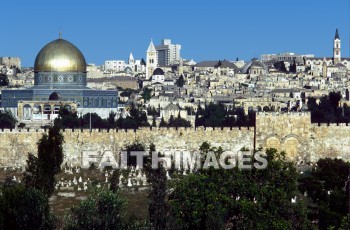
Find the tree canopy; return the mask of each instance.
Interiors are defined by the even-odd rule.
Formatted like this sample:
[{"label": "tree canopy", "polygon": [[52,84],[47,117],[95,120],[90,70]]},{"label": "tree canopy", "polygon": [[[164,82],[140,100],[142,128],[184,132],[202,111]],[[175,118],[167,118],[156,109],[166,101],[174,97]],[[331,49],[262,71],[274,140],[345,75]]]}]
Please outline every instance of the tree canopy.
[{"label": "tree canopy", "polygon": [[[306,207],[300,199],[297,203],[292,203],[291,199],[295,197],[297,193],[297,173],[296,169],[292,163],[285,160],[284,153],[279,153],[274,149],[270,149],[265,152],[268,162],[268,168],[264,170],[253,169],[251,170],[239,170],[237,167],[231,170],[217,169],[201,170],[175,181],[172,186],[173,190],[169,198],[170,207],[172,220],[174,225],[178,225],[180,229],[223,229],[227,228],[236,229],[310,229],[311,225],[307,217],[307,211]],[[219,149],[214,149],[215,153],[219,155],[223,152]]]},{"label": "tree canopy", "polygon": [[15,127],[17,120],[9,110],[1,111],[0,109],[0,128],[6,128],[8,129],[15,128]]},{"label": "tree canopy", "polygon": [[9,85],[9,81],[8,76],[4,74],[0,74],[0,85],[1,87],[8,86]]},{"label": "tree canopy", "polygon": [[34,188],[41,191],[46,195],[50,197],[54,190],[55,181],[55,175],[61,171],[61,165],[63,162],[63,150],[62,146],[64,140],[57,120],[54,125],[55,126],[50,127],[48,135],[44,133],[38,144],[38,153],[37,157],[30,153],[28,157],[27,163],[27,167],[24,176],[24,180],[26,187]]},{"label": "tree canopy", "polygon": [[312,171],[299,179],[299,188],[301,192],[306,194],[311,200],[310,206],[317,205],[313,209],[313,217],[319,220],[319,229],[327,229],[331,226],[338,228],[340,227],[342,220],[348,213],[349,196],[348,195],[350,183],[345,187],[345,183],[348,179],[350,166],[350,162],[345,162],[340,159],[333,159],[328,158],[324,159],[320,159],[312,170]]},{"label": "tree canopy", "polygon": [[244,109],[240,107],[230,109],[226,108],[223,104],[218,104],[210,103],[207,105],[205,105],[204,109],[199,105],[197,110],[195,122],[196,127],[200,126],[211,127],[222,127],[245,126],[253,126],[255,122],[255,112],[250,110],[248,115],[246,115]]},{"label": "tree canopy", "polygon": [[126,200],[122,198],[118,192],[107,191],[103,190],[95,190],[87,199],[83,201],[77,206],[73,207],[68,215],[65,220],[67,230],[72,229],[125,229],[127,225],[125,214],[126,214]]},{"label": "tree canopy", "polygon": [[56,220],[50,210],[48,199],[42,192],[37,190],[33,188],[26,188],[18,183],[13,185],[0,188],[0,229],[22,229],[35,230],[54,229],[56,225]]},{"label": "tree canopy", "polygon": [[330,92],[329,95],[321,97],[318,105],[315,98],[309,97],[307,103],[308,109],[311,113],[311,122],[316,123],[333,123],[350,122],[350,109],[345,103],[343,107],[340,106],[340,101],[342,98],[341,92]]}]

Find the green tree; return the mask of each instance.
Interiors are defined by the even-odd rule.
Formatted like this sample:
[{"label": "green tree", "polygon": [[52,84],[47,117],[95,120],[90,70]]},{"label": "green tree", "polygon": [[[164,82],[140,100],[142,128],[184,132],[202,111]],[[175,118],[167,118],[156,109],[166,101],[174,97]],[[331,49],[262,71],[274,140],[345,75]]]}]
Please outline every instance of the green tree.
[{"label": "green tree", "polygon": [[[263,170],[258,170],[254,168],[251,170],[240,170],[236,167],[230,170],[226,169],[216,169],[210,168],[207,170],[202,169],[181,179],[172,181],[171,185],[173,190],[169,198],[170,210],[170,214],[174,219],[172,224],[177,224],[180,229],[222,229],[226,228],[237,229],[310,229],[311,225],[307,217],[307,208],[302,200],[292,204],[291,199],[295,197],[298,193],[297,186],[297,178],[298,174],[292,162],[287,162],[283,153],[279,153],[274,149],[266,150],[266,157],[268,164],[267,168]],[[219,158],[222,153],[222,149],[213,150],[208,142],[201,147],[204,152],[212,149]]]},{"label": "green tree", "polygon": [[167,121],[166,123],[163,116],[162,118],[161,116],[161,120],[159,126],[160,127],[167,127],[168,125]]},{"label": "green tree", "polygon": [[179,75],[181,76],[177,79],[177,86],[182,88],[184,85],[184,81],[185,83],[183,75]]},{"label": "green tree", "polygon": [[125,97],[130,97],[134,92],[135,94],[135,90],[128,88],[124,90],[120,93],[120,96]]},{"label": "green tree", "polygon": [[[157,168],[153,169],[151,166],[151,161],[149,157],[145,168],[147,172],[146,173],[148,181],[151,185],[149,196],[150,200],[149,208],[149,212],[151,227],[151,229],[160,230],[166,229],[166,214],[168,210],[168,206],[166,200],[166,188],[167,190],[166,184],[167,182],[166,171],[163,164],[159,164]],[[154,144],[150,144],[150,157],[156,150]]]},{"label": "green tree", "polygon": [[286,73],[288,72],[285,66],[284,61],[279,61],[273,64],[273,65],[276,69],[285,73]]},{"label": "green tree", "polygon": [[35,189],[31,188],[26,188],[19,184],[1,188],[0,191],[0,229],[31,229],[35,230],[40,229],[55,229],[57,223],[55,218],[50,210],[48,199],[43,193]]},{"label": "green tree", "polygon": [[15,127],[17,120],[9,110],[1,111],[0,109],[0,128],[6,128],[8,129],[15,128]]},{"label": "green tree", "polygon": [[147,110],[147,114],[149,115],[156,116],[160,116],[159,109],[157,110],[153,105],[152,107],[148,106]]},{"label": "green tree", "polygon": [[110,186],[110,190],[113,192],[117,192],[119,189],[119,184],[120,176],[121,172],[120,174],[120,169],[114,169],[114,170],[111,177],[110,182],[111,183]]},{"label": "green tree", "polygon": [[[127,160],[128,166],[132,166],[136,167],[137,163],[137,158],[136,156],[132,156],[129,154],[133,151],[136,152],[145,151],[145,146],[141,143],[137,141],[134,142],[126,146],[125,149],[127,152]],[[146,163],[147,159],[146,155],[145,157],[144,155],[144,164]]]},{"label": "green tree", "polygon": [[116,123],[117,125],[117,127],[125,129],[135,129],[139,127],[138,124],[138,122],[134,119],[132,117],[128,116],[129,117],[123,118],[121,117],[117,119]]},{"label": "green tree", "polygon": [[335,111],[339,106],[339,103],[342,98],[342,96],[340,92],[330,92],[328,97],[331,105]]},{"label": "green tree", "polygon": [[107,126],[110,128],[115,128],[117,127],[117,123],[115,119],[116,115],[116,113],[112,111],[109,113],[109,117],[106,119]]},{"label": "green tree", "polygon": [[85,200],[81,202],[78,206],[73,207],[70,212],[65,218],[65,229],[125,229],[127,225],[126,224],[125,213],[126,215],[126,201],[121,196],[118,192],[107,191],[101,190],[96,190]]},{"label": "green tree", "polygon": [[191,125],[190,121],[185,120],[187,119],[181,118],[180,113],[177,115],[179,116],[174,119],[173,115],[171,115],[169,120],[168,125],[170,127],[191,127]]},{"label": "green tree", "polygon": [[64,106],[62,106],[59,111],[59,115],[56,119],[58,123],[59,122],[61,128],[78,128],[81,126],[81,122],[77,115],[77,112],[72,112],[68,107]]},{"label": "green tree", "polygon": [[143,89],[142,97],[144,100],[145,101],[149,101],[152,96],[151,92],[152,94],[152,89],[146,88]]},{"label": "green tree", "polygon": [[319,221],[319,229],[327,229],[331,226],[340,227],[342,219],[348,214],[348,204],[349,200],[348,193],[348,188],[344,191],[344,186],[349,174],[350,163],[344,161],[340,159],[333,159],[327,158],[318,160],[317,165],[311,172],[311,173],[299,179],[299,188],[302,193],[307,192],[308,196],[317,207],[317,215],[316,217]]},{"label": "green tree", "polygon": [[172,115],[170,115],[170,117],[168,121],[168,125],[175,123],[174,122],[174,116]]},{"label": "green tree", "polygon": [[289,72],[292,73],[296,73],[296,69],[297,67],[295,59],[294,59],[292,64],[290,64]]},{"label": "green tree", "polygon": [[54,189],[55,181],[55,175],[61,171],[61,165],[63,161],[63,151],[62,146],[64,140],[59,128],[58,122],[55,121],[55,125],[49,128],[49,134],[43,134],[42,138],[38,141],[38,155],[37,157],[30,153],[27,162],[27,166],[26,170],[24,174],[24,180],[26,187],[31,187],[41,191],[49,197],[53,193]]},{"label": "green tree", "polygon": [[9,80],[7,76],[8,75],[0,74],[0,85],[1,87],[6,86],[10,85],[9,84]]},{"label": "green tree", "polygon": [[108,124],[107,124],[106,120],[102,119],[97,113],[88,113],[84,115],[82,119],[82,126],[85,128],[90,128],[90,115],[91,117],[91,128],[101,128],[103,129],[108,128]]},{"label": "green tree", "polygon": [[212,127],[221,127],[226,126],[224,127],[241,126],[252,126],[255,122],[255,118],[254,114],[250,114],[246,115],[243,108],[239,107],[235,108],[228,108],[221,104],[216,104],[212,103],[207,104],[203,110],[199,104],[195,118],[195,127],[201,126]]},{"label": "green tree", "polygon": [[156,116],[153,116],[152,121],[152,127],[156,127]]},{"label": "green tree", "polygon": [[145,112],[140,110],[142,109],[141,108],[136,106],[133,102],[130,106],[129,112],[130,116],[128,116],[125,118],[120,117],[117,121],[117,126],[120,128],[131,128],[135,129],[141,127],[147,127],[151,125],[148,122],[147,116]]},{"label": "green tree", "polygon": [[[324,96],[320,98],[320,100],[319,104],[316,103],[316,99],[314,98],[308,98],[308,103],[307,103],[309,111],[311,112],[311,122],[329,123],[344,122],[348,122],[350,119],[350,115],[347,110],[346,112],[347,105],[342,108],[338,105],[341,103],[339,103],[342,98],[342,96],[340,92],[330,92],[328,96]],[[343,108],[344,110],[344,117],[343,114]]]}]

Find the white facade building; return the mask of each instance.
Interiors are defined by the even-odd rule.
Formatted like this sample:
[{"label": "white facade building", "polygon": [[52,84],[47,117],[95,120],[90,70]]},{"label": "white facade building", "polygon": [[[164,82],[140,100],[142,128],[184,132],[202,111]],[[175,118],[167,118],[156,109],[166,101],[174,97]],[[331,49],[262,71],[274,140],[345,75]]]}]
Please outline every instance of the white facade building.
[{"label": "white facade building", "polygon": [[131,52],[128,61],[129,62],[125,62],[124,60],[106,60],[104,65],[104,69],[105,71],[120,72],[124,71],[130,74],[130,68],[133,74],[134,73],[144,72],[146,67],[142,66],[142,61],[140,60],[135,60]]},{"label": "white facade building", "polygon": [[127,63],[123,60],[109,60],[105,61],[105,70],[119,71],[123,71],[127,66]]},{"label": "white facade building", "polygon": [[0,57],[0,65],[4,65],[8,68],[12,67],[16,67],[20,69],[21,69],[21,59],[18,57]]},{"label": "white facade building", "polygon": [[341,41],[339,35],[338,29],[336,29],[335,38],[334,36],[333,45],[333,57],[306,58],[305,60],[305,64],[308,69],[309,67],[310,73],[314,76],[321,76],[328,77],[333,75],[334,74],[339,73],[342,75],[347,72],[350,68],[350,58],[342,58],[341,55]]}]

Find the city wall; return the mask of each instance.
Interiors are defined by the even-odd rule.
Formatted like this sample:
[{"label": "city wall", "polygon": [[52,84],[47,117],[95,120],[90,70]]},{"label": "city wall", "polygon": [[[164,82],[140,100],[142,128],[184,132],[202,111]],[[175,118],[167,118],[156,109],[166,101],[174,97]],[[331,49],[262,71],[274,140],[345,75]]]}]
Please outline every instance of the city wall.
[{"label": "city wall", "polygon": [[[93,129],[91,133],[87,130],[66,130],[62,132],[65,141],[63,146],[65,157],[65,162],[73,166],[75,165],[80,166],[87,163],[83,159],[87,159],[91,162],[99,164],[102,158],[109,158],[112,154],[116,159],[120,152],[125,150],[125,146],[136,141],[141,142],[147,147],[154,142],[157,151],[198,151],[200,146],[204,141],[208,141],[212,146],[217,147],[221,146],[225,150],[238,151],[243,147],[253,149],[254,129],[245,127],[239,128],[231,128],[205,128],[186,128],[152,128],[144,128],[136,130],[97,130]],[[43,130],[22,130],[20,133],[19,130],[0,130],[1,145],[0,146],[0,167],[15,166],[25,165],[28,153],[37,153],[37,143],[45,131]]]},{"label": "city wall", "polygon": [[341,123],[339,124],[321,124],[311,123],[311,118],[310,113],[286,113],[282,114],[276,113],[261,113],[257,115],[256,124],[257,147],[258,146],[265,148],[273,147],[281,151],[285,151],[288,158],[298,161],[310,161],[314,162],[321,158],[329,157],[332,158],[340,158],[350,162],[350,125]]},{"label": "city wall", "polygon": [[[124,150],[125,146],[135,141],[139,141],[148,147],[150,143],[154,143],[158,151],[198,151],[200,145],[206,140],[213,146],[236,152],[245,147],[252,150],[254,146],[254,139],[256,139],[256,148],[274,148],[286,152],[287,158],[300,162],[314,162],[321,158],[329,157],[334,158],[341,158],[350,162],[350,125],[344,124],[311,124],[310,113],[293,113],[289,114],[269,113],[258,113],[256,119],[256,138],[254,138],[254,127],[214,128],[164,128],[144,128],[136,130],[91,130],[73,130],[67,129],[62,132],[65,140],[64,147],[65,161],[70,165],[82,166],[92,162],[99,164],[100,160],[108,161],[118,157],[119,153]],[[8,130],[0,130],[0,167],[21,166],[25,165],[28,153],[37,153],[37,143],[45,130]]]}]

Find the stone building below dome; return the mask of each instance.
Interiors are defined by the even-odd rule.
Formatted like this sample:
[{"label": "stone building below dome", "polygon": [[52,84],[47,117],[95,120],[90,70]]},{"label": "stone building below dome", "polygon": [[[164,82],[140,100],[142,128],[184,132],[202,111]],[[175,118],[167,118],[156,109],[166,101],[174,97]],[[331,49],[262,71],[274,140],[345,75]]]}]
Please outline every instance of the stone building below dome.
[{"label": "stone building below dome", "polygon": [[[36,57],[34,65],[34,86],[30,88],[21,90],[2,90],[2,96],[1,107],[9,110],[20,119],[29,120],[34,120],[38,117],[46,119],[54,119],[57,115],[57,107],[63,105],[67,102],[71,107],[74,102],[79,115],[83,115],[90,112],[96,113],[103,118],[107,118],[111,111],[117,112],[118,100],[118,94],[117,90],[95,90],[87,87],[87,75],[85,58],[80,50],[73,44],[61,38],[59,38],[47,44],[41,49]],[[57,105],[51,106],[54,97]],[[41,102],[36,104],[31,103],[32,101]],[[34,114],[45,114],[40,116]],[[50,102],[45,104],[45,101]],[[19,101],[21,106],[19,107]]]}]

